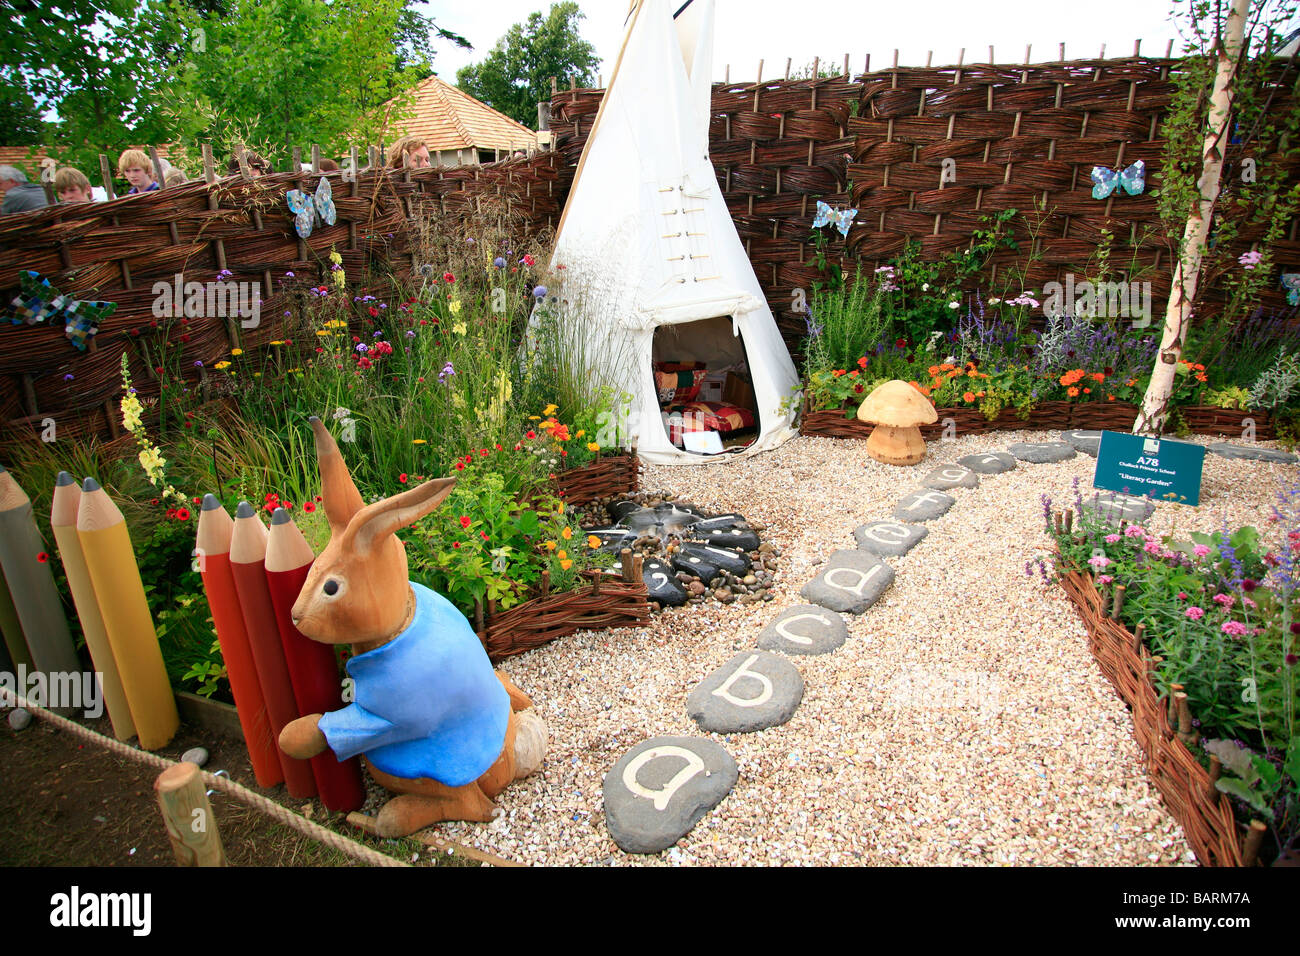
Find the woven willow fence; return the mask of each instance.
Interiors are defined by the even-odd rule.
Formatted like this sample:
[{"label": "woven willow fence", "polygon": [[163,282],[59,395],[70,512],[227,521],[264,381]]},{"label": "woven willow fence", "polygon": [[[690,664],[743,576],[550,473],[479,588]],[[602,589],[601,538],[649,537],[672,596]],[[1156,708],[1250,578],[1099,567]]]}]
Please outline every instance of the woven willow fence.
[{"label": "woven willow fence", "polygon": [[[508,209],[525,230],[537,231],[557,221],[572,173],[553,152],[484,166],[364,173],[347,183],[339,172],[327,173],[338,213],[336,226],[318,225],[307,240],[298,239],[284,195],[291,188],[314,190],[319,177],[309,173],[223,179],[210,186],[201,181],[101,203],[58,206],[0,218],[0,296],[6,304],[18,291],[20,270],[36,270],[62,293],[117,303],[87,351],[77,352],[59,329],[46,325],[1,326],[0,334],[0,443],[34,440],[53,418],[58,438],[118,437],[121,357],[126,354],[135,387],[145,401],[160,397],[158,326],[165,326],[169,368],[179,366],[194,389],[206,388],[206,369],[236,348],[254,350],[286,337],[285,312],[305,285],[328,282],[328,254],[339,251],[352,295],[384,294],[419,265],[420,223],[434,213],[464,219],[481,213],[488,202]],[[230,271],[227,283],[253,283],[262,297],[257,325],[245,328],[242,318],[162,319],[155,316],[155,282],[212,282],[222,269]]]}]

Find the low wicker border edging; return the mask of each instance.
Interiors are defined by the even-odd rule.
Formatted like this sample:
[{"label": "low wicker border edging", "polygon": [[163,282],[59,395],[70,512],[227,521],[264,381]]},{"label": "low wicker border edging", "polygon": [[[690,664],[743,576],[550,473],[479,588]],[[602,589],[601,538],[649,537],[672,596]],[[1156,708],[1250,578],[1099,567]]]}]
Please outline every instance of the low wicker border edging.
[{"label": "low wicker border edging", "polygon": [[578,507],[595,502],[601,498],[619,495],[629,495],[637,491],[639,478],[639,460],[634,453],[600,458],[579,468],[557,473],[553,483],[557,493],[567,504]]},{"label": "low wicker border edging", "polygon": [[1158,697],[1150,679],[1156,665],[1136,635],[1103,612],[1103,598],[1088,575],[1073,570],[1062,575],[1062,588],[1074,604],[1088,632],[1090,647],[1101,669],[1132,712],[1135,739],[1146,755],[1147,771],[1173,817],[1179,822],[1201,866],[1235,867],[1244,865],[1238,827],[1229,799],[1217,790],[1211,777],[1176,734],[1168,718],[1169,700]]}]

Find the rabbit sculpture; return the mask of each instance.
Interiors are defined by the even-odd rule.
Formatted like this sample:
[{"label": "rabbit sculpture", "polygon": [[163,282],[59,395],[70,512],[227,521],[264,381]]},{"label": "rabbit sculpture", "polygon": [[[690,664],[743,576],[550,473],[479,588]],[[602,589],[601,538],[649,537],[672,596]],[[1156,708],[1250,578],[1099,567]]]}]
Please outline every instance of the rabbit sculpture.
[{"label": "rabbit sculpture", "polygon": [[364,505],[336,443],[318,417],[311,420],[331,539],[314,564],[292,609],[292,622],[307,638],[327,644],[353,644],[346,670],[354,683],[353,703],[336,712],[303,716],[283,727],[278,744],[290,756],[306,760],[330,748],[340,760],[362,753],[374,779],[398,795],[383,805],[376,822],[380,836],[399,837],[444,820],[491,821],[497,795],[509,784],[540,768],[546,745],[546,727],[528,697],[492,666],[482,645],[465,616],[440,594],[408,580],[406,553],[395,532],[434,510],[451,493],[455,479],[436,479],[385,500]]}]

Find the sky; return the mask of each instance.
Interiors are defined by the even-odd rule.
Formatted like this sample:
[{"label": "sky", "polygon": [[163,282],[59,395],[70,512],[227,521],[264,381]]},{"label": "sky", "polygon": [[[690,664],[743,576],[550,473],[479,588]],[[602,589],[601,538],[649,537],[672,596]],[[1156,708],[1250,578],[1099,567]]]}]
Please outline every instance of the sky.
[{"label": "sky", "polygon": [[[1164,56],[1169,39],[1175,39],[1174,54],[1183,51],[1177,25],[1170,18],[1174,0],[1091,0],[1083,5],[1047,0],[916,0],[912,3],[884,3],[879,0],[716,0],[715,80],[723,80],[728,63],[732,81],[756,80],[759,60],[764,59],[763,78],[783,76],[789,57],[795,69],[819,57],[841,63],[848,52],[853,72],[861,72],[868,52],[873,70],[892,65],[894,48],[898,48],[900,65],[925,66],[928,51],[932,51],[934,66],[957,64],[961,48],[966,48],[965,62],[988,62],[988,44],[993,43],[996,63],[1022,63],[1029,43],[1031,62],[1057,59],[1063,40],[1067,59],[1096,57],[1105,43],[1107,56],[1131,56],[1135,39],[1141,39],[1141,54]],[[429,1],[423,7],[442,26],[464,35],[476,48],[472,52],[440,44],[434,67],[444,79],[454,83],[457,68],[481,60],[512,24],[525,21],[530,12],[549,10],[550,0],[494,0],[490,3]],[[580,0],[582,37],[594,44],[606,82],[622,41],[628,0]]]}]

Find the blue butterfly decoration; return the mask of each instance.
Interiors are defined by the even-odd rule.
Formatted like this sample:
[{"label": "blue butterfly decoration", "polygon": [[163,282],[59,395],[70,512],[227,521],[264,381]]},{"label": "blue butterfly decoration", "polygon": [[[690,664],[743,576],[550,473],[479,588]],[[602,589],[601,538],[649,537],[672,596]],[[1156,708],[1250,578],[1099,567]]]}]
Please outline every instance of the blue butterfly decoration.
[{"label": "blue butterfly decoration", "polygon": [[75,347],[82,351],[86,349],[88,340],[96,334],[100,322],[115,311],[116,303],[77,299],[62,294],[37,272],[28,270],[19,274],[20,293],[9,305],[9,317],[12,324],[38,324],[50,321],[58,321],[64,324],[65,334]]},{"label": "blue butterfly decoration", "polygon": [[328,179],[321,176],[314,196],[300,190],[287,191],[286,198],[289,209],[295,214],[295,228],[299,236],[304,239],[310,236],[317,221],[328,225],[334,225],[337,220],[337,213]]},{"label": "blue butterfly decoration", "polygon": [[853,218],[857,215],[858,209],[847,209],[842,211],[834,209],[820,199],[817,203],[817,212],[813,224],[813,228],[820,228],[831,224],[838,228],[843,237],[847,237]]},{"label": "blue butterfly decoration", "polygon": [[1287,290],[1288,303],[1293,306],[1300,305],[1300,273],[1285,273],[1281,275],[1281,286]]},{"label": "blue butterfly decoration", "polygon": [[1131,197],[1143,192],[1145,188],[1145,166],[1143,160],[1138,160],[1118,174],[1109,168],[1094,165],[1090,175],[1093,182],[1092,197],[1099,200],[1108,198],[1119,185]]}]

